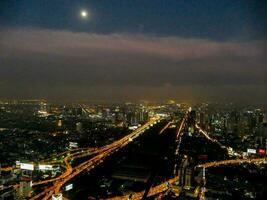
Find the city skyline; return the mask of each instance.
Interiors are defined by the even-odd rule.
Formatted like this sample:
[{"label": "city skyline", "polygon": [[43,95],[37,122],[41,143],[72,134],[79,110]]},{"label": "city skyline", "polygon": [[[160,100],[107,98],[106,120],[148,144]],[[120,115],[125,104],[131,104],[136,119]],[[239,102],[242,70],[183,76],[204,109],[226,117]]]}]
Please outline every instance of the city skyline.
[{"label": "city skyline", "polygon": [[206,199],[265,199],[267,190],[266,183],[267,153],[267,109],[266,105],[257,106],[247,105],[201,103],[192,107],[187,103],[178,104],[174,102],[140,104],[140,103],[97,104],[77,103],[68,104],[51,102],[43,100],[20,101],[0,101],[0,168],[0,196],[4,199],[46,199],[61,200],[65,198],[72,199],[163,199]]},{"label": "city skyline", "polygon": [[[266,102],[267,75],[266,64],[266,15],[264,11],[267,5],[265,1],[206,1],[199,3],[192,1],[148,1],[144,2],[138,1],[125,2],[115,1],[63,1],[41,3],[41,1],[1,1],[0,16],[0,60],[0,98],[7,99],[20,99],[43,98],[53,100],[77,100],[81,99],[113,101],[160,100],[171,99],[194,102],[201,101],[229,101],[259,103]],[[84,9],[88,14],[87,18],[82,18],[79,13]]]}]

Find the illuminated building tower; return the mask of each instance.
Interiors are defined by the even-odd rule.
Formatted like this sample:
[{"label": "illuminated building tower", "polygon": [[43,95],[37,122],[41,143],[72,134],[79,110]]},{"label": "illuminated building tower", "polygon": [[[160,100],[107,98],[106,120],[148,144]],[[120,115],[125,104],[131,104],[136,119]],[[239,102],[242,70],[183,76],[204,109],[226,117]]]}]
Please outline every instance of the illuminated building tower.
[{"label": "illuminated building tower", "polygon": [[148,120],[148,112],[146,110],[142,109],[141,109],[139,113],[140,117],[140,122],[144,122]]},{"label": "illuminated building tower", "polygon": [[194,125],[196,121],[196,111],[192,110],[193,111],[190,111],[188,118],[188,122],[190,125]]},{"label": "illuminated building tower", "polygon": [[118,107],[117,107],[114,112],[115,117],[115,121],[117,124],[120,120],[120,111]]},{"label": "illuminated building tower", "polygon": [[82,123],[81,122],[77,122],[76,125],[76,130],[78,133],[82,133],[83,132]]},{"label": "illuminated building tower", "polygon": [[48,101],[41,101],[39,105],[40,105],[40,107],[39,111],[45,113],[50,113],[51,111],[51,105],[46,102]]},{"label": "illuminated building tower", "polygon": [[203,185],[201,189],[201,191],[199,197],[200,200],[205,200],[206,198],[205,199],[206,185],[206,174],[205,176],[206,172],[206,170],[204,167],[202,170],[202,175]]},{"label": "illuminated building tower", "polygon": [[127,113],[127,120],[128,124],[133,125],[137,124],[134,122],[136,121],[135,118],[135,113],[131,111]]},{"label": "illuminated building tower", "polygon": [[47,103],[43,101],[41,102],[40,103],[40,111],[47,112]]},{"label": "illuminated building tower", "polygon": [[260,109],[256,109],[255,111],[256,117],[256,125],[261,125],[264,121],[264,115],[261,111]]},{"label": "illuminated building tower", "polygon": [[231,125],[230,129],[233,133],[237,134],[239,130],[238,131],[238,126],[240,119],[239,113],[235,112],[237,111],[232,111],[230,115],[230,121]]},{"label": "illuminated building tower", "polygon": [[60,127],[62,127],[63,123],[61,119],[59,120],[58,121],[57,126]]},{"label": "illuminated building tower", "polygon": [[200,127],[204,128],[204,114],[202,111],[199,116],[199,119]]},{"label": "illuminated building tower", "polygon": [[191,182],[192,174],[192,170],[190,168],[186,168],[185,173],[184,188],[186,189],[190,189],[191,187]]},{"label": "illuminated building tower", "polygon": [[83,113],[82,108],[78,107],[80,108],[76,108],[75,110],[76,112],[75,111],[76,116],[81,116]]},{"label": "illuminated building tower", "polygon": [[42,101],[41,103],[40,101],[40,109],[38,111],[39,116],[43,117],[47,117],[49,112],[50,112],[50,108],[49,110],[48,107],[47,103]]},{"label": "illuminated building tower", "polygon": [[62,193],[56,193],[58,194],[53,194],[52,196],[52,200],[62,200],[63,198]]},{"label": "illuminated building tower", "polygon": [[19,189],[18,187],[17,192],[18,199],[22,199],[31,197],[32,189],[32,181],[29,179],[25,179],[24,177],[24,181],[23,179],[20,183]]}]

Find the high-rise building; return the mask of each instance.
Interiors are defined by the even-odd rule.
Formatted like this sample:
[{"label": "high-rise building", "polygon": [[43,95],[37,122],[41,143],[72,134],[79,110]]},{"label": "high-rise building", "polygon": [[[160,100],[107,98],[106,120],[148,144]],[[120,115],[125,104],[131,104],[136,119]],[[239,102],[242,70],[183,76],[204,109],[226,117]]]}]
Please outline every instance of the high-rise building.
[{"label": "high-rise building", "polygon": [[47,112],[48,109],[47,108],[48,106],[46,102],[42,101],[41,103],[40,101],[40,111],[45,112]]},{"label": "high-rise building", "polygon": [[191,187],[192,172],[192,170],[190,168],[186,168],[185,173],[184,188],[186,189],[190,189]]},{"label": "high-rise building", "polygon": [[58,127],[62,127],[63,123],[61,119],[59,119],[57,125]]},{"label": "high-rise building", "polygon": [[199,122],[201,127],[203,128],[204,126],[204,122],[205,124],[204,119],[204,114],[202,111],[199,115]]},{"label": "high-rise building", "polygon": [[194,125],[196,121],[196,112],[197,111],[193,110],[189,112],[188,122],[190,125]]},{"label": "high-rise building", "polygon": [[19,199],[29,198],[31,196],[32,190],[32,181],[29,179],[25,179],[21,181],[20,180],[20,185],[18,189],[17,190],[17,195]]},{"label": "high-rise building", "polygon": [[81,122],[77,122],[76,125],[76,130],[78,133],[82,133],[83,132],[82,123]]}]

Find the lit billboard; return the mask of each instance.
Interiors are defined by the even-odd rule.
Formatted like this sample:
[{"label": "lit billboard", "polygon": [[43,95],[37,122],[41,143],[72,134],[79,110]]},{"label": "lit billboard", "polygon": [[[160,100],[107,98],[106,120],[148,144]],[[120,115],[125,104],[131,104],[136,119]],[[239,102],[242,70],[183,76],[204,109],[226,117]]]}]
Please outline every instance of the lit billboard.
[{"label": "lit billboard", "polygon": [[69,142],[69,147],[74,148],[78,148],[78,143],[76,142]]},{"label": "lit billboard", "polygon": [[53,170],[53,166],[51,165],[39,165],[38,168],[40,170]]},{"label": "lit billboard", "polygon": [[69,191],[69,190],[73,189],[73,184],[69,184],[65,186],[65,191]]},{"label": "lit billboard", "polygon": [[20,163],[20,169],[28,170],[32,170],[33,172],[34,168],[34,165],[33,164],[25,163]]},{"label": "lit billboard", "polygon": [[266,154],[266,150],[264,149],[258,149],[258,153],[261,155],[265,155]]},{"label": "lit billboard", "polygon": [[247,153],[254,154],[256,154],[256,149],[249,149],[248,147],[247,152]]}]

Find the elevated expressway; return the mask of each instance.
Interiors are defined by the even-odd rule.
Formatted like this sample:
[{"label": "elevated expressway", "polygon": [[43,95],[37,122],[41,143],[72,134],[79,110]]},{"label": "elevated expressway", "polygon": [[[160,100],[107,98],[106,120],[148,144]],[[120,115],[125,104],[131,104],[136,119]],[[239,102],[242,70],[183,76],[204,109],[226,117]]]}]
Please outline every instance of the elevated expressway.
[{"label": "elevated expressway", "polygon": [[[33,183],[33,186],[44,184],[51,185],[46,187],[44,190],[32,198],[32,200],[37,199],[50,199],[54,193],[59,193],[61,189],[64,184],[84,171],[88,171],[94,168],[100,164],[109,156],[115,152],[119,150],[130,143],[136,138],[143,134],[146,129],[148,129],[156,123],[162,119],[157,116],[152,118],[146,123],[142,126],[138,128],[130,134],[117,141],[103,147],[97,149],[83,150],[76,152],[64,158],[64,161],[66,169],[64,173],[59,176],[55,178],[41,181]],[[89,155],[94,154],[94,156],[82,163],[75,167],[71,167],[70,160],[75,159]]]},{"label": "elevated expressway", "polygon": [[[169,184],[171,185],[175,183],[180,178],[176,175],[177,171],[175,169],[174,173],[174,177],[158,185],[151,187],[146,197],[157,196],[158,194],[158,196],[164,192],[165,192],[170,189]],[[188,112],[186,112],[180,123],[181,124],[178,124],[176,131],[176,135],[175,140],[177,144],[177,147],[175,153],[177,157],[179,155],[180,143],[181,143],[182,131],[185,125],[188,114]],[[135,200],[139,200],[143,198],[145,191],[139,191],[141,192],[136,192],[129,194],[121,196],[117,196],[109,198],[109,200],[129,200],[127,199]],[[168,123],[160,132],[159,134],[162,134],[165,129],[170,126],[171,123]],[[128,197],[131,196],[131,198]],[[176,165],[175,168],[177,167]]]}]

